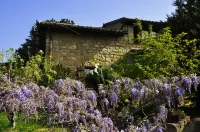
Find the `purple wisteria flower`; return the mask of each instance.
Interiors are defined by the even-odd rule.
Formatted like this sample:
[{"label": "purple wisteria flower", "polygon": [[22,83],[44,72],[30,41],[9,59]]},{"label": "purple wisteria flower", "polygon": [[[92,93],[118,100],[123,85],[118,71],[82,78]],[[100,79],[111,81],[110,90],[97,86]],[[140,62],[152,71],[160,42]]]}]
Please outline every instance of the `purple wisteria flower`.
[{"label": "purple wisteria flower", "polygon": [[85,115],[82,115],[81,118],[82,121],[85,125],[87,123]]},{"label": "purple wisteria flower", "polygon": [[60,122],[64,122],[64,118],[65,112],[63,103],[58,103],[57,106],[58,107],[59,119]]},{"label": "purple wisteria flower", "polygon": [[136,82],[134,86],[136,89],[141,90],[142,89],[144,85],[142,83],[138,82]]},{"label": "purple wisteria flower", "polygon": [[190,95],[191,93],[192,80],[189,78],[184,78],[183,81],[183,88],[184,86],[189,93]]},{"label": "purple wisteria flower", "polygon": [[146,125],[142,125],[141,130],[143,132],[147,132],[147,128]]},{"label": "purple wisteria flower", "polygon": [[79,92],[83,90],[81,82],[78,81],[75,83],[76,85],[77,92],[78,90]]},{"label": "purple wisteria flower", "polygon": [[113,122],[110,117],[109,119],[108,117],[108,126],[111,128],[109,128],[111,132],[113,129]]},{"label": "purple wisteria flower", "polygon": [[140,101],[144,101],[145,97],[145,93],[144,89],[142,89],[139,91],[139,95]]},{"label": "purple wisteria flower", "polygon": [[18,88],[18,92],[19,98],[21,101],[23,106],[25,107],[26,105],[26,98],[23,92],[22,88]]},{"label": "purple wisteria flower", "polygon": [[72,90],[70,86],[68,86],[66,93],[67,98],[68,97],[72,97]]},{"label": "purple wisteria flower", "polygon": [[91,113],[90,112],[87,116],[92,120],[95,119],[95,114]]},{"label": "purple wisteria flower", "polygon": [[68,103],[69,107],[72,107],[73,105],[73,100],[70,96],[68,99]]},{"label": "purple wisteria flower", "polygon": [[100,92],[100,96],[104,99],[106,96],[106,91],[105,90],[101,90]]},{"label": "purple wisteria flower", "polygon": [[94,106],[89,106],[88,112],[90,113],[94,113]]},{"label": "purple wisteria flower", "polygon": [[176,96],[179,97],[183,97],[184,93],[185,95],[185,90],[184,89],[180,87],[176,87],[175,92]]},{"label": "purple wisteria flower", "polygon": [[79,121],[81,116],[79,111],[76,111],[74,115],[75,120],[78,125],[78,123]]},{"label": "purple wisteria flower", "polygon": [[146,129],[149,131],[151,129],[152,125],[150,121],[148,119],[145,123]]},{"label": "purple wisteria flower", "polygon": [[155,132],[163,132],[163,128],[159,126],[159,127],[156,128]]},{"label": "purple wisteria flower", "polygon": [[[118,80],[113,80],[114,86],[107,85],[103,85],[99,94],[92,90],[87,90],[82,82],[70,79],[61,79],[56,82],[54,91],[50,88],[40,87],[36,84],[30,83],[2,93],[0,89],[0,109],[6,110],[17,113],[21,111],[26,118],[32,114],[36,114],[40,110],[44,110],[48,115],[49,119],[52,121],[63,124],[68,122],[76,126],[73,130],[79,132],[81,128],[85,128],[89,131],[100,132],[110,132],[117,131],[115,124],[120,124],[119,120],[126,124],[119,127],[120,131],[122,129],[128,132],[135,131],[141,131],[145,132],[152,131],[162,132],[162,124],[167,120],[168,107],[173,109],[176,99],[185,95],[185,91],[189,91],[191,86],[195,86],[198,88],[199,78],[195,75],[189,77],[183,76],[177,79],[175,77],[174,81],[164,80],[153,79],[145,81],[145,83],[139,82],[134,83],[130,78],[122,78]],[[157,111],[152,113],[156,113],[148,118],[148,113],[145,108],[144,114],[147,114],[144,118],[135,116],[135,107],[146,107],[146,102],[154,105]],[[128,101],[130,97],[132,101],[138,101],[132,104]],[[119,107],[117,106],[118,102],[124,104]],[[127,99],[126,103],[118,99]],[[113,109],[109,107],[113,105]],[[112,121],[111,117],[115,117]],[[136,112],[140,112],[140,108],[139,110]],[[133,119],[130,122],[129,119]],[[102,101],[97,103],[97,101]]]},{"label": "purple wisteria flower", "polygon": [[167,84],[165,82],[162,86],[163,90],[166,95],[171,95],[172,89],[170,85],[171,84]]},{"label": "purple wisteria flower", "polygon": [[172,100],[171,96],[166,96],[167,104],[170,109],[171,107]]},{"label": "purple wisteria flower", "polygon": [[31,101],[30,104],[29,114],[37,114],[37,108],[36,104]]},{"label": "purple wisteria flower", "polygon": [[74,126],[76,127],[73,129],[73,132],[79,132],[78,126]]},{"label": "purple wisteria flower", "polygon": [[47,99],[48,105],[47,103],[48,109],[50,111],[54,108],[56,104],[55,99],[52,95],[48,95]]},{"label": "purple wisteria flower", "polygon": [[93,91],[89,91],[87,97],[88,95],[88,99],[91,101],[92,105],[96,106],[97,104],[97,100],[96,93]]},{"label": "purple wisteria flower", "polygon": [[199,79],[196,75],[195,73],[192,77],[192,82],[195,89],[197,92],[197,88],[199,84]]},{"label": "purple wisteria flower", "polygon": [[116,106],[118,102],[118,97],[116,93],[115,92],[111,90],[110,95],[110,99],[111,105]]},{"label": "purple wisteria flower", "polygon": [[120,82],[119,78],[118,80],[116,80],[114,81],[114,85],[121,83]]},{"label": "purple wisteria flower", "polygon": [[0,80],[0,84],[1,82],[5,82],[9,81],[6,75],[2,75],[4,76],[1,76]]},{"label": "purple wisteria flower", "polygon": [[80,101],[81,105],[81,107],[80,105],[81,109],[85,111],[88,105],[86,100],[82,100]]},{"label": "purple wisteria flower", "polygon": [[106,110],[109,110],[110,106],[110,104],[107,98],[105,98],[104,101],[105,106]]},{"label": "purple wisteria flower", "polygon": [[26,87],[25,88],[24,90],[23,90],[26,97],[29,98],[33,97],[31,90]]},{"label": "purple wisteria flower", "polygon": [[112,90],[116,92],[119,86],[120,85],[116,84],[112,86]]},{"label": "purple wisteria flower", "polygon": [[158,110],[159,108],[158,113],[158,117],[161,119],[163,119],[161,120],[165,122],[167,118],[168,110],[164,107],[166,106],[163,105],[159,106]]},{"label": "purple wisteria flower", "polygon": [[131,94],[131,98],[132,102],[138,95],[138,92],[136,88],[132,88],[130,94]]}]

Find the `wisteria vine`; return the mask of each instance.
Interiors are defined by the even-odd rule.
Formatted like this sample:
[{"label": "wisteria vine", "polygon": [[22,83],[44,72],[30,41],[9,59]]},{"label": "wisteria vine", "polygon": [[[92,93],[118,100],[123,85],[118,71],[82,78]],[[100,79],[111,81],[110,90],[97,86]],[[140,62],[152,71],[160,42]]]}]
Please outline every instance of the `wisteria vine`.
[{"label": "wisteria vine", "polygon": [[[66,79],[60,79],[55,82],[55,87],[51,89],[32,83],[21,85],[20,86],[9,81],[5,75],[0,78],[0,111],[6,111],[9,120],[14,128],[17,114],[21,111],[26,121],[31,116],[35,115],[36,119],[41,118],[37,115],[42,111],[46,114],[48,119],[47,124],[58,124],[74,126],[73,132],[77,132],[83,129],[94,132],[115,132],[123,130],[127,132],[135,131],[148,132],[154,131],[158,132],[162,132],[164,128],[163,125],[167,119],[168,110],[172,108],[176,108],[186,93],[191,94],[192,91],[197,90],[199,83],[199,79],[195,74],[189,76],[173,77],[169,79],[164,78],[162,79],[152,79],[139,82],[135,82],[129,78],[123,78],[115,79],[108,85],[100,85],[98,92],[91,90],[87,90],[82,82],[68,78]],[[152,113],[147,113],[144,111],[145,107],[151,106],[153,103],[154,109]],[[137,116],[138,111],[142,112],[143,116]],[[122,123],[119,121],[125,121],[126,121]]]}]

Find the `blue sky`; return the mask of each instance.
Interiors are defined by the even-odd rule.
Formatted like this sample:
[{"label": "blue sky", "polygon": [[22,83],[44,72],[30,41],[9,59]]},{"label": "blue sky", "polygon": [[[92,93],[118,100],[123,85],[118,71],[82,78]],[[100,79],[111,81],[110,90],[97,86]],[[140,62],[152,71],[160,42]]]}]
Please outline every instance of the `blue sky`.
[{"label": "blue sky", "polygon": [[122,17],[138,18],[140,19],[157,21],[162,20],[166,20],[166,15],[171,13],[176,9],[172,5],[172,0],[0,0],[0,51],[3,49],[14,48],[18,48],[21,44],[25,42],[25,38],[27,38],[30,30],[33,24],[38,20],[42,21],[43,20],[54,18],[54,19],[59,20],[62,18],[68,18],[75,21],[75,23],[80,25],[97,26],[102,26],[102,24],[115,19]]}]

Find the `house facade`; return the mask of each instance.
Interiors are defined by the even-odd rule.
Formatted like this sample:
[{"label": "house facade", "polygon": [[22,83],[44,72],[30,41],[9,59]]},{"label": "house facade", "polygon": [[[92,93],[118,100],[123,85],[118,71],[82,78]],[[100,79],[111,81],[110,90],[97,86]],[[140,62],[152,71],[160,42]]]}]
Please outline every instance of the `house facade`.
[{"label": "house facade", "polygon": [[[51,56],[55,59],[57,64],[61,64],[74,69],[78,67],[89,66],[97,64],[97,63],[103,66],[108,66],[111,64],[116,62],[121,56],[134,49],[138,49],[140,45],[130,43],[127,38],[130,34],[136,33],[133,27],[133,23],[135,22],[135,19],[121,18],[116,20],[106,23],[101,27],[97,27],[74,25],[70,25],[65,23],[51,22],[38,22],[40,43],[42,48],[45,52],[46,56]],[[142,20],[143,29],[148,30],[148,24],[155,26],[154,31],[157,32],[165,27],[165,23],[161,22],[144,21]]]}]

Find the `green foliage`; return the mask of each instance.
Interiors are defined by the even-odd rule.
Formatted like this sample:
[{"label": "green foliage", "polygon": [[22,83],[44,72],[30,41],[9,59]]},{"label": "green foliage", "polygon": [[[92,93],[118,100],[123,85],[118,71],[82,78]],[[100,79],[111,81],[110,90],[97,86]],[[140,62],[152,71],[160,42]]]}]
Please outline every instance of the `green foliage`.
[{"label": "green foliage", "polygon": [[6,56],[7,60],[9,63],[13,63],[15,60],[14,53],[14,51],[15,53],[14,48],[10,48],[9,50],[6,50]]},{"label": "green foliage", "polygon": [[54,70],[55,70],[57,74],[56,75],[55,79],[64,79],[68,76],[72,76],[70,75],[71,73],[71,69],[68,67],[64,67],[63,65],[59,64],[57,65],[55,65],[51,68]]},{"label": "green foliage", "polygon": [[[27,62],[25,66],[26,67],[22,67],[20,70],[22,78],[23,77],[24,77],[23,79],[27,80],[24,82],[35,82],[37,83],[42,80],[42,71],[40,67],[41,65],[43,60],[42,55],[43,53],[41,52],[37,54],[36,55],[31,57],[30,59],[31,60]],[[19,75],[18,73],[17,75]]]},{"label": "green foliage", "polygon": [[114,71],[111,67],[107,67],[102,69],[103,73],[103,77],[105,81],[105,84],[107,84],[111,81],[109,80],[113,80],[114,78],[118,78],[121,76],[119,74]]},{"label": "green foliage", "polygon": [[21,114],[17,119],[17,123],[16,128],[13,128],[13,130],[10,126],[9,120],[7,118],[6,114],[2,112],[0,114],[0,130],[1,132],[14,131],[18,131],[16,132],[21,131],[19,132],[24,131],[29,132],[40,129],[45,128],[49,128],[45,125],[42,125],[41,122],[37,122],[35,119],[31,119],[27,122],[26,123],[22,116]]},{"label": "green foliage", "polygon": [[123,76],[129,77],[134,79],[138,78],[143,79],[147,79],[162,76],[167,76],[165,77],[174,76],[185,74],[197,73],[198,72],[198,68],[199,62],[197,58],[200,56],[199,51],[196,47],[196,40],[188,40],[184,38],[186,34],[187,33],[182,33],[177,35],[176,37],[172,37],[171,31],[168,27],[163,29],[163,31],[155,36],[152,35],[152,28],[150,25],[149,30],[149,34],[144,33],[144,37],[141,41],[142,47],[141,49],[132,53],[132,52],[129,53],[123,57],[119,60],[119,63],[115,64],[112,66],[114,70],[118,73]]},{"label": "green foliage", "polygon": [[200,24],[199,26],[200,20],[200,1],[198,0],[175,0],[174,3],[173,3],[176,8],[175,12],[174,12],[170,15],[167,16],[167,21],[170,26],[172,29],[173,36],[174,35],[176,35],[182,32],[186,32],[188,33],[186,37],[191,40],[192,39],[197,39],[198,41],[198,49],[200,45],[199,38],[200,40],[200,34],[199,29],[200,31]]},{"label": "green foliage", "polygon": [[2,52],[4,51],[0,52],[0,63],[3,63],[4,61],[4,52]]},{"label": "green foliage", "polygon": [[140,20],[136,18],[136,22],[133,24],[134,30],[138,31],[134,40],[136,40],[133,42],[137,43],[141,43],[142,37],[141,38],[142,34],[142,24]]},{"label": "green foliage", "polygon": [[185,112],[179,109],[175,110],[174,108],[173,110],[169,111],[168,116],[168,122],[177,122],[181,120],[181,119],[185,119],[186,115]]},{"label": "green foliage", "polygon": [[185,115],[184,111],[177,109],[179,110],[175,110],[172,112],[172,116],[179,116],[181,118],[179,119],[184,119],[186,117],[186,113]]},{"label": "green foliage", "polygon": [[[10,79],[12,75],[12,71],[11,73],[14,64],[16,60],[15,59],[14,52],[16,51],[12,48],[9,49],[5,51],[0,52],[0,75],[7,75]],[[4,62],[5,61],[7,62]]]},{"label": "green foliage", "polygon": [[96,91],[98,91],[97,88],[98,88],[98,84],[104,84],[105,83],[104,80],[102,69],[98,67],[100,66],[97,65],[96,64],[94,69],[87,72],[86,73],[85,79],[86,85],[86,86],[91,88],[92,87],[96,89]]},{"label": "green foliage", "polygon": [[[11,48],[5,52],[6,54],[6,60],[8,60],[8,62],[6,63],[1,63],[0,66],[0,75],[7,75],[9,78],[9,80],[12,80],[19,83],[24,83],[33,82],[46,86],[51,86],[56,79],[65,78],[71,73],[70,69],[61,65],[56,65],[55,61],[50,57],[51,58],[44,57],[44,53],[41,51],[38,52],[35,56],[31,56],[27,62],[25,64],[24,61],[19,55],[15,55],[14,51],[15,50]],[[3,59],[4,57],[4,52],[1,53],[2,57]]]},{"label": "green foliage", "polygon": [[3,75],[4,73],[5,68],[4,63],[4,52],[2,52],[4,51],[0,52],[0,75]]},{"label": "green foliage", "polygon": [[56,79],[65,78],[69,75],[70,71],[70,69],[65,67],[61,65],[56,65],[55,61],[50,57],[51,58],[43,57],[43,53],[44,54],[41,50],[39,53],[34,56],[31,57],[29,61],[28,61],[24,67],[21,66],[16,69],[16,77],[17,75],[19,79],[20,77],[22,81],[25,82],[33,82],[38,83],[45,86],[51,86]]},{"label": "green foliage", "polygon": [[87,72],[85,77],[86,85],[90,87],[95,87],[97,89],[99,84],[109,84],[111,81],[112,80],[115,78],[119,78],[119,74],[117,73],[110,67],[103,68],[96,66],[95,69],[88,71],[88,74]]}]

